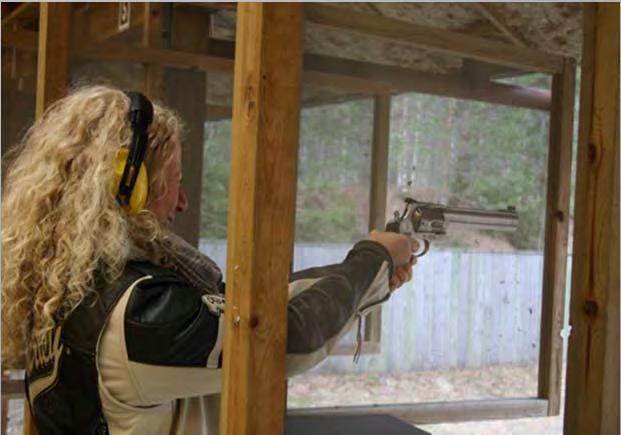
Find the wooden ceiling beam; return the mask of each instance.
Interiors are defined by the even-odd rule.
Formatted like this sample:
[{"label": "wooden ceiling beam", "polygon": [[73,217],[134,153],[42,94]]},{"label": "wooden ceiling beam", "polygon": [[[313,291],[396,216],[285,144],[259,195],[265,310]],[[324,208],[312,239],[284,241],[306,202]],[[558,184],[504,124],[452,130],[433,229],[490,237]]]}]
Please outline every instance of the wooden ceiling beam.
[{"label": "wooden ceiling beam", "polygon": [[[134,63],[158,64],[171,67],[184,68],[232,73],[234,64],[232,55],[228,57],[209,55],[183,51],[159,48],[130,46],[125,44],[107,42],[99,44],[82,43],[72,48],[72,56],[85,59]],[[386,93],[392,90],[390,84],[381,80],[369,80],[363,77],[354,77],[327,71],[311,71],[304,71],[304,81],[320,87],[372,94],[377,93]],[[11,46],[19,44],[21,49],[36,50],[36,32],[21,31],[17,33],[13,32],[10,37],[2,40],[3,45]]]},{"label": "wooden ceiling beam", "polygon": [[305,16],[307,21],[315,24],[372,36],[407,42],[417,46],[459,56],[507,66],[535,72],[554,73],[561,72],[563,65],[563,57],[556,55],[535,50],[489,40],[443,29],[434,28],[394,19],[347,10],[334,6],[310,3],[305,5]]},{"label": "wooden ceiling beam", "polygon": [[328,70],[333,72],[356,77],[363,77],[369,80],[373,79],[382,80],[391,84],[395,93],[416,92],[440,96],[465,99],[540,110],[550,110],[550,93],[545,90],[508,85],[490,82],[480,83],[473,86],[468,79],[460,75],[441,75],[401,68],[314,55],[305,55],[304,60],[305,69],[317,71]]},{"label": "wooden ceiling beam", "polygon": [[482,62],[470,59],[464,59],[461,70],[461,74],[472,82],[474,83],[487,82],[487,81],[532,74],[534,74],[526,71]]},{"label": "wooden ceiling beam", "polygon": [[[306,54],[304,58],[304,82],[317,86],[370,95],[388,93],[418,92],[434,95],[472,100],[540,110],[550,110],[550,95],[548,91],[489,82],[479,83],[475,86],[465,77],[460,75],[442,75],[416,71],[409,69],[317,55]],[[80,58],[135,63],[144,63],[159,64],[172,67],[231,73],[233,69],[234,48],[232,42],[210,39],[208,55],[168,49],[144,47],[135,47],[117,43],[83,44],[73,48],[72,55]],[[21,30],[19,34],[22,46],[33,37]],[[3,44],[16,40],[15,34],[7,38],[11,32],[4,32]]]},{"label": "wooden ceiling beam", "polygon": [[[417,92],[449,97],[468,99],[512,106],[531,108],[541,110],[549,110],[550,104],[550,93],[544,90],[519,87],[489,82],[480,80],[473,84],[468,76],[456,75],[441,75],[392,66],[388,66],[364,62],[318,55],[306,54],[304,58],[304,70],[308,72],[312,71],[336,74],[351,78],[357,78],[389,84],[391,93],[408,92]],[[234,58],[234,43],[230,41],[211,39],[209,45],[210,54],[223,57]],[[489,65],[492,72],[509,71],[506,67],[494,65]],[[517,74],[522,70],[513,70]]]}]

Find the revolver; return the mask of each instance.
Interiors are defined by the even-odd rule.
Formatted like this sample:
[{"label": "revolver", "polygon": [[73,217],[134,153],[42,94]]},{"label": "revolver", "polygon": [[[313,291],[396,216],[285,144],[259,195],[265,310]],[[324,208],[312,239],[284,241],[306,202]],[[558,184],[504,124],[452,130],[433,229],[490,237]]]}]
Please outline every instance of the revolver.
[{"label": "revolver", "polygon": [[511,206],[504,210],[490,210],[448,207],[440,204],[421,202],[409,197],[404,198],[405,206],[403,212],[395,211],[393,219],[386,224],[386,231],[411,235],[423,240],[424,246],[422,251],[413,255],[420,257],[428,252],[431,242],[447,234],[447,230],[452,227],[461,227],[512,232],[516,230],[518,225],[518,217],[515,207]]}]

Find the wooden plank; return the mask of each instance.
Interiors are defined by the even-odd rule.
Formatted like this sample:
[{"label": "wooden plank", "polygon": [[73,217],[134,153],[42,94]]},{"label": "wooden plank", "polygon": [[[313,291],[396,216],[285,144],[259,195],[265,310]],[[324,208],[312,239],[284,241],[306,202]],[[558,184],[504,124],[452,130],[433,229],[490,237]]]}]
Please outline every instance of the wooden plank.
[{"label": "wooden plank", "polygon": [[566,402],[564,426],[566,434],[608,434],[619,433],[619,69],[619,3],[595,3],[583,6],[585,15],[577,169],[570,319],[572,327],[568,349]]},{"label": "wooden plank", "polygon": [[433,424],[449,422],[454,422],[533,417],[541,417],[546,415],[547,407],[546,400],[530,398],[504,399],[440,402],[426,402],[411,404],[379,405],[289,409],[287,415],[343,415],[388,414],[402,419],[412,424]]},{"label": "wooden plank", "polygon": [[[391,95],[377,95],[374,100],[373,134],[371,164],[371,178],[369,208],[369,230],[377,229],[384,231],[386,222],[386,207],[388,160],[390,132]],[[381,326],[382,312],[381,307],[369,314],[365,319],[364,340],[379,344],[381,337]]]},{"label": "wooden plank", "polygon": [[49,104],[65,95],[69,73],[69,57],[71,26],[71,3],[41,3],[40,8],[38,55],[36,112],[38,118]]},{"label": "wooden plank", "polygon": [[227,296],[225,314],[225,337],[220,428],[220,434],[283,434],[283,418],[285,410],[285,362],[287,323],[287,285],[293,241],[299,124],[302,51],[302,12],[300,4],[240,3],[238,8],[233,113],[233,139],[228,222],[229,228],[227,266]]},{"label": "wooden plank", "polygon": [[303,72],[303,82],[311,84],[316,87],[339,90],[346,90],[352,92],[363,92],[369,94],[384,93],[388,93],[392,91],[392,86],[387,82],[379,80],[370,80],[353,76],[323,71],[316,71],[308,70]]},{"label": "wooden plank", "polygon": [[23,399],[25,395],[25,390],[24,379],[13,379],[3,378],[1,382],[1,394],[2,400]]},{"label": "wooden plank", "polygon": [[491,3],[473,3],[474,7],[478,9],[481,14],[487,19],[513,44],[520,47],[528,47],[521,38],[516,35],[515,31],[511,29],[497,11],[495,5]]},{"label": "wooden plank", "polygon": [[3,47],[10,47],[18,50],[31,51],[37,51],[38,42],[39,38],[38,33],[34,31],[17,28],[18,29],[3,29],[1,43]]},{"label": "wooden plank", "polygon": [[[144,5],[143,39],[142,44],[146,47],[158,49],[164,47],[163,34],[163,26],[164,4],[155,2],[146,2]],[[146,95],[150,98],[156,100],[162,100],[164,96],[164,69],[162,65],[158,63],[149,63],[145,65],[145,72],[144,87]]]},{"label": "wooden plank", "polygon": [[[467,76],[433,74],[410,69],[319,55],[307,54],[304,57],[304,68],[307,73],[311,71],[342,75],[351,79],[356,78],[379,82],[380,87],[360,84],[354,83],[350,86],[345,86],[344,80],[338,84],[344,89],[365,93],[387,93],[382,91],[382,87],[389,85],[389,92],[395,93],[406,92],[418,92],[427,94],[472,100],[542,110],[549,110],[550,104],[550,93],[544,90],[507,85],[489,82],[472,84]],[[234,54],[233,42],[211,39],[209,51],[215,56],[233,59]],[[495,74],[501,71],[506,72],[508,68],[489,65],[488,69],[492,68],[489,74]],[[314,84],[313,78],[305,74],[305,79],[310,84]]]},{"label": "wooden plank", "polygon": [[[305,70],[304,79],[307,84],[363,94],[414,92],[540,110],[550,110],[550,93],[545,90],[489,82],[472,85],[467,77],[456,75],[442,75],[422,72],[409,69],[317,55],[305,55],[304,60]],[[177,50],[145,47],[134,47],[124,44],[113,43],[93,44],[83,42],[73,50],[73,54],[78,58],[135,63],[152,63],[179,68],[200,69],[206,71],[231,72],[233,67],[233,49],[221,41],[210,39],[210,54],[206,55]]]},{"label": "wooden plank", "polygon": [[315,24],[341,29],[371,36],[391,39],[401,41],[425,48],[440,51],[446,53],[535,72],[558,73],[562,71],[563,65],[563,57],[553,54],[493,41],[478,37],[446,30],[418,25],[413,23],[375,15],[362,13],[337,7],[320,4],[305,4],[305,16],[306,20]]},{"label": "wooden plank", "polygon": [[391,99],[390,95],[377,95],[374,100],[373,137],[372,146],[371,169],[370,203],[369,218],[369,231],[373,229],[384,230],[386,222],[386,206],[388,162],[390,130]]},{"label": "wooden plank", "polygon": [[563,73],[554,75],[552,86],[552,108],[550,116],[547,189],[543,277],[539,367],[538,397],[549,401],[548,415],[558,415],[560,408],[562,357],[563,342],[560,333],[563,326],[564,302],[566,283],[566,272],[569,218],[569,202],[571,183],[571,173],[575,82],[575,62],[568,59]]},{"label": "wooden plank", "polygon": [[442,75],[417,71],[410,69],[315,55],[305,55],[304,60],[304,66],[306,70],[319,71],[328,71],[334,73],[390,83],[393,88],[393,92],[416,92],[434,95],[471,100],[542,110],[549,110],[550,104],[550,92],[543,90],[489,82],[473,86],[467,78],[459,75]]},{"label": "wooden plank", "polygon": [[215,105],[207,104],[206,109],[206,120],[211,121],[217,121],[225,119],[231,119],[232,115],[232,107],[227,106]]},{"label": "wooden plank", "polygon": [[[206,116],[206,103],[207,75],[204,71],[171,69],[165,73],[166,87],[166,101],[178,112],[186,124],[182,160],[183,184],[188,199],[189,207],[185,213],[179,214],[173,226],[174,231],[194,246],[198,247],[200,231],[201,194],[202,190],[204,137],[204,127]],[[203,10],[197,12],[177,7],[173,15],[172,32],[172,46],[176,49],[181,49],[191,52],[206,52],[209,34],[210,18]]]},{"label": "wooden plank", "polygon": [[145,63],[156,64],[169,67],[192,69],[198,69],[206,71],[233,72],[234,60],[184,51],[163,48],[141,47],[135,47],[125,44],[113,43],[91,44],[85,43],[75,48],[73,53],[77,58],[132,63]]}]

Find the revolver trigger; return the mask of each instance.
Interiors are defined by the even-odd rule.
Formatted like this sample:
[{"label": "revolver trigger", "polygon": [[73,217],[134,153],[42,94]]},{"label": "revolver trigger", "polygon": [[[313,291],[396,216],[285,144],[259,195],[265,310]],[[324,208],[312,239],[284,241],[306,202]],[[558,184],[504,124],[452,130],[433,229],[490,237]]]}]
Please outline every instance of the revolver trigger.
[{"label": "revolver trigger", "polygon": [[430,243],[429,240],[425,239],[423,239],[424,245],[423,251],[419,253],[414,253],[413,255],[418,258],[419,258],[425,255],[428,251],[430,247]]}]

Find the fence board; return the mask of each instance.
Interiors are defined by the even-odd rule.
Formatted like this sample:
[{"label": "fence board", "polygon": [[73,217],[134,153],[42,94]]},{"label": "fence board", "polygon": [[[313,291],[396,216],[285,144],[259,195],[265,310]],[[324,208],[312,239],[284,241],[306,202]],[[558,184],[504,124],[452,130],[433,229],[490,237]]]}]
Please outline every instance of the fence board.
[{"label": "fence board", "polygon": [[[365,372],[398,373],[433,369],[475,367],[497,364],[519,364],[534,363],[538,360],[539,346],[539,323],[541,314],[542,254],[530,252],[496,253],[435,249],[422,258],[416,267],[413,281],[395,293],[385,306],[382,318],[382,354],[362,356],[358,364],[353,364],[351,356],[333,356],[313,370],[318,373],[360,373]],[[342,261],[351,246],[347,244],[300,244],[295,247],[294,266],[295,270]],[[201,250],[223,266],[226,256],[226,244],[222,241],[201,240]],[[356,331],[352,331],[343,339],[353,342]]]}]

